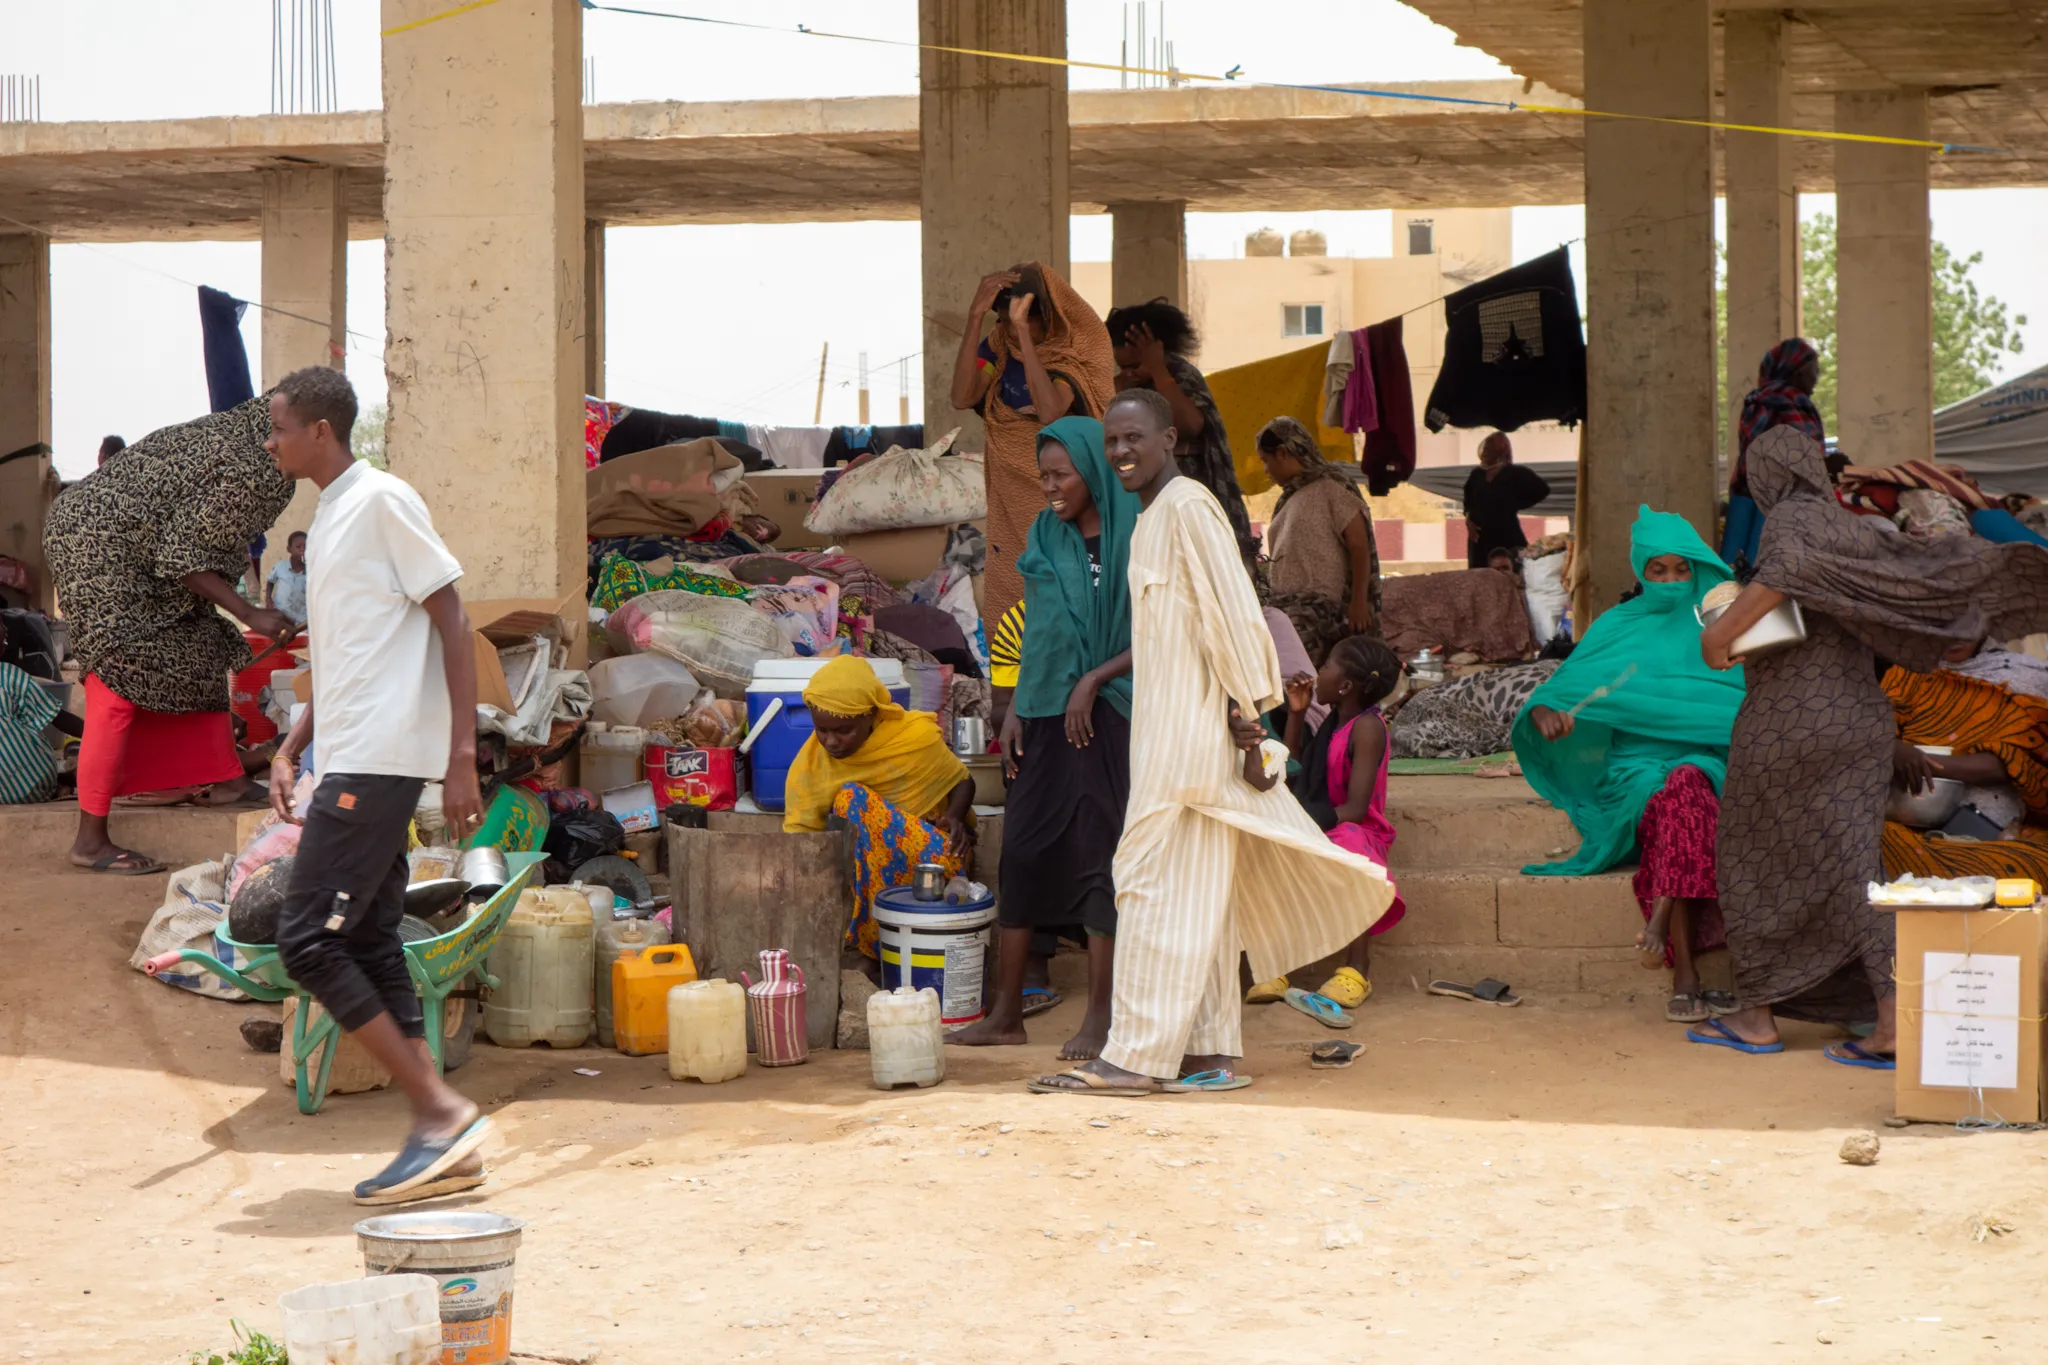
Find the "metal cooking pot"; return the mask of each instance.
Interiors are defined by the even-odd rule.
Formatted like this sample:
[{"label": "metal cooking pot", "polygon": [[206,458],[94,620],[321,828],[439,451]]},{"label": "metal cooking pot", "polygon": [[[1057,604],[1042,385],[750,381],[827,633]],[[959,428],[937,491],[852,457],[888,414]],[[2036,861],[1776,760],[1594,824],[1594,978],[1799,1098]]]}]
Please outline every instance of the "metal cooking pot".
[{"label": "metal cooking pot", "polygon": [[506,884],[509,879],[508,867],[503,850],[490,846],[481,846],[464,851],[458,873],[459,878],[468,884],[468,897],[473,900],[487,899]]},{"label": "metal cooking pot", "polygon": [[1969,790],[1966,784],[1958,780],[1935,777],[1930,790],[1914,793],[1895,783],[1889,790],[1885,810],[1885,819],[1917,829],[1934,829],[1943,827],[1955,816]]},{"label": "metal cooking pot", "polygon": [[[1798,602],[1787,599],[1762,617],[1729,646],[1730,659],[1755,660],[1786,651],[1806,642],[1809,638]],[[1727,604],[1695,610],[1695,614],[1703,629],[1711,625],[1726,612]]]},{"label": "metal cooking pot", "polygon": [[987,732],[986,721],[981,717],[961,716],[954,719],[954,750],[957,755],[970,757],[982,754],[987,749]]}]

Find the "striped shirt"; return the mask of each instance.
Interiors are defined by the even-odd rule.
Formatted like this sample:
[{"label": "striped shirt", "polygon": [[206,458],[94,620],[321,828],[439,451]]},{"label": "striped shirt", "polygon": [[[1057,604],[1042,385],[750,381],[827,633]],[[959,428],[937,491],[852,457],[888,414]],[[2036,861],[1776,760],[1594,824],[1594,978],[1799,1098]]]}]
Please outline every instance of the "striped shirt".
[{"label": "striped shirt", "polygon": [[55,791],[56,759],[42,732],[62,710],[62,703],[20,667],[0,663],[0,804],[18,804],[52,799]]}]

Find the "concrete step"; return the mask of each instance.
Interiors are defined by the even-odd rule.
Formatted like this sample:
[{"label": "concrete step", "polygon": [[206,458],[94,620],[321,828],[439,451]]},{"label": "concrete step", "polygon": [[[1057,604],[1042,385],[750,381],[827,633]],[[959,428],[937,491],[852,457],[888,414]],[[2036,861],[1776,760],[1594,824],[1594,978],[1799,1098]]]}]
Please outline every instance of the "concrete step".
[{"label": "concrete step", "polygon": [[1527,863],[1552,861],[1577,848],[1579,839],[1564,813],[1541,801],[1523,779],[1482,779],[1465,776],[1397,776],[1390,779],[1387,809],[1397,833],[1391,860],[1396,873],[1497,865],[1517,870]]},{"label": "concrete step", "polygon": [[[109,830],[116,843],[152,856],[174,869],[220,858],[237,850],[236,825],[243,811],[182,807],[129,809],[116,805],[110,817]],[[78,814],[76,802],[54,802],[31,805],[0,805],[0,847],[8,848],[10,866],[63,866],[75,837]]]},{"label": "concrete step", "polygon": [[1398,977],[1411,974],[1425,983],[1434,976],[1469,981],[1490,975],[1524,989],[1604,993],[1645,984],[1634,943],[1643,923],[1628,871],[1583,878],[1534,878],[1503,866],[1394,874],[1408,908],[1403,921],[1374,941],[1374,970]]}]

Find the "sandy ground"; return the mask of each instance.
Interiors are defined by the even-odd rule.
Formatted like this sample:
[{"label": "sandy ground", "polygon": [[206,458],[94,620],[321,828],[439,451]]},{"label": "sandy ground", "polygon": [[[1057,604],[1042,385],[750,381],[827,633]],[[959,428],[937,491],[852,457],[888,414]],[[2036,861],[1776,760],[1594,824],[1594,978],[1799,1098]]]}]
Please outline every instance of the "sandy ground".
[{"label": "sandy ground", "polygon": [[[1887,1127],[1875,1168],[1840,1164],[1840,1140],[1890,1113],[1890,1077],[1825,1064],[1820,1030],[1793,1030],[1788,1054],[1756,1059],[1685,1044],[1648,973],[1636,998],[1535,1000],[1513,1011],[1430,998],[1388,979],[1352,1034],[1369,1049],[1351,1071],[1310,1072],[1304,1050],[1326,1031],[1279,1005],[1255,1009],[1246,1028],[1255,1087],[1237,1095],[1108,1100],[1023,1093],[1079,1017],[1077,1001],[1035,1022],[1031,1047],[949,1054],[949,1080],[931,1091],[873,1091],[865,1053],[832,1054],[716,1087],[670,1082],[661,1059],[480,1047],[456,1082],[496,1113],[492,1183],[462,1203],[524,1218],[514,1340],[521,1353],[610,1364],[826,1357],[853,1361],[1418,1360],[1475,1350],[1495,1359],[2038,1360],[2048,1241],[2048,1138]],[[0,893],[0,1360],[181,1362],[190,1349],[225,1345],[231,1315],[274,1331],[281,1291],[362,1273],[346,1188],[386,1160],[405,1121],[397,1094],[340,1097],[309,1119],[234,1031],[243,1011],[164,988],[124,966],[157,887],[82,875],[28,873]],[[1984,1214],[2014,1230],[1976,1240]]]}]

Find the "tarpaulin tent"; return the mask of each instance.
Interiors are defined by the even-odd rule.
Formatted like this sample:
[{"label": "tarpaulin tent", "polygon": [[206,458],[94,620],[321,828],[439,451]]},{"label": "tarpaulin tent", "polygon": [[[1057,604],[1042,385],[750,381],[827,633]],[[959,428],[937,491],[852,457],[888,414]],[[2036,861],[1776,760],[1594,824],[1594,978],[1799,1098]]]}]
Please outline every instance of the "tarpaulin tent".
[{"label": "tarpaulin tent", "polygon": [[2024,493],[2048,499],[2048,365],[1937,410],[1934,416],[1935,462],[1960,467],[1990,493]]}]

